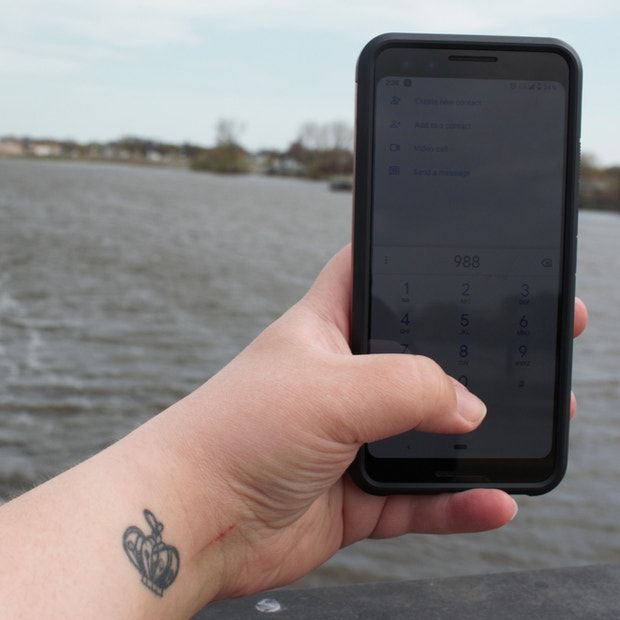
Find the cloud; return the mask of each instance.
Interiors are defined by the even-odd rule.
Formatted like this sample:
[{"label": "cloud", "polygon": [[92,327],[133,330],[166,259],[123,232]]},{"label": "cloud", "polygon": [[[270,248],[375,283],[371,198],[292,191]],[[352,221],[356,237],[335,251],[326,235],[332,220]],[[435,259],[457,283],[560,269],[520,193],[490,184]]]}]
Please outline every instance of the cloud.
[{"label": "cloud", "polygon": [[47,3],[40,0],[22,0],[4,5],[0,31],[4,36],[36,34],[51,32],[74,39],[76,42],[107,45],[122,48],[158,46],[174,44],[193,44],[208,36],[209,29],[219,27],[242,30],[285,25],[295,28],[347,31],[387,24],[407,26],[407,30],[444,32],[485,31],[495,28],[506,28],[514,24],[536,24],[551,19],[591,18],[620,15],[620,3],[608,0],[592,0],[587,3],[568,3],[564,0],[521,0],[515,4],[493,0],[436,0],[432,3],[425,0],[361,0],[357,1],[309,0],[63,0]]},{"label": "cloud", "polygon": [[37,0],[3,1],[0,25],[0,74],[34,76],[70,74],[84,69],[97,60],[121,61],[144,51],[174,47],[193,47],[207,42],[219,30],[256,33],[265,28],[326,32],[333,36],[359,37],[361,43],[372,34],[387,31],[503,33],[508,32],[553,32],[553,23],[559,20],[610,18],[620,15],[620,2],[607,0],[592,0],[587,3],[568,3],[564,0],[522,0],[516,4],[493,0],[383,0],[336,1],[332,0],[59,0],[52,2]]},{"label": "cloud", "polygon": [[122,61],[137,49],[144,49],[174,45],[192,45],[199,42],[192,29],[191,14],[187,11],[175,11],[173,3],[161,2],[138,2],[134,0],[99,2],[79,2],[68,0],[46,4],[29,0],[4,5],[0,26],[0,75],[55,76],[74,73],[97,61]]}]

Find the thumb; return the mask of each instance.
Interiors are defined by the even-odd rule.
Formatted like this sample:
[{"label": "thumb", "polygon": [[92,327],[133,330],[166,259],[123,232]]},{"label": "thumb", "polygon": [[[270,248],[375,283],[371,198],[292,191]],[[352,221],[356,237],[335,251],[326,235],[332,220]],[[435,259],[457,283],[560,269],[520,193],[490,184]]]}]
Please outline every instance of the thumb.
[{"label": "thumb", "polygon": [[352,284],[352,267],[351,244],[349,244],[336,253],[324,267],[307,293],[304,298],[304,302],[310,306],[315,313],[326,318],[338,328],[348,342],[348,338],[351,306]]},{"label": "thumb", "polygon": [[335,408],[328,420],[328,430],[332,439],[345,443],[361,443],[375,441],[411,430],[442,433],[466,433],[477,427],[486,415],[486,407],[482,402],[457,381],[446,374],[437,363],[424,356],[396,354],[373,354],[344,357],[340,371],[332,376],[340,382],[340,390],[345,390],[346,394],[338,394],[347,405],[343,408]]}]

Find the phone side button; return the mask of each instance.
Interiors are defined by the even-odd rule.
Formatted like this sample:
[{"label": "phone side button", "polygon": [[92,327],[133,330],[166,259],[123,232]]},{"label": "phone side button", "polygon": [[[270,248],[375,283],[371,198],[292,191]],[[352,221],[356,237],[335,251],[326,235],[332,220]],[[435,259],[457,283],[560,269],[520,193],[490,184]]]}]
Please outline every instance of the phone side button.
[{"label": "phone side button", "polygon": [[573,262],[573,272],[576,276],[577,266],[578,249],[579,241],[579,236],[577,235],[576,234],[575,241],[574,255]]}]

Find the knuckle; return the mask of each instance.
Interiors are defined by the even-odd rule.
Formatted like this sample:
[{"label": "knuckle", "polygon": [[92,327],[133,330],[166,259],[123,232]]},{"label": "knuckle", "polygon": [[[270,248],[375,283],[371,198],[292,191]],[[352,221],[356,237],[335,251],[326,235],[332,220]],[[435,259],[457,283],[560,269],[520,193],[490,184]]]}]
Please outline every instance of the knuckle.
[{"label": "knuckle", "polygon": [[425,409],[434,411],[440,413],[449,413],[456,408],[456,397],[454,389],[448,377],[439,364],[430,358],[423,356],[416,356],[415,361],[418,374],[417,380],[418,384],[418,393],[420,398],[424,400]]}]

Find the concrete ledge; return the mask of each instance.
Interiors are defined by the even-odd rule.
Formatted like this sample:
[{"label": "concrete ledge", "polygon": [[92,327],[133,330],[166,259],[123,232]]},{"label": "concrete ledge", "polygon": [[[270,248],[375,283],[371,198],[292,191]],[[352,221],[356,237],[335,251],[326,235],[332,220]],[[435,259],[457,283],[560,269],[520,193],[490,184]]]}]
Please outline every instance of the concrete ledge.
[{"label": "concrete ledge", "polygon": [[425,620],[444,619],[495,620],[509,618],[535,620],[566,620],[574,618],[591,620],[620,618],[620,565],[596,565],[571,568],[551,569],[416,581],[375,583],[323,588],[274,590],[233,600],[211,603],[195,616],[195,620],[245,620],[261,618],[312,620],[323,619],[376,619],[395,620],[417,618]]}]

